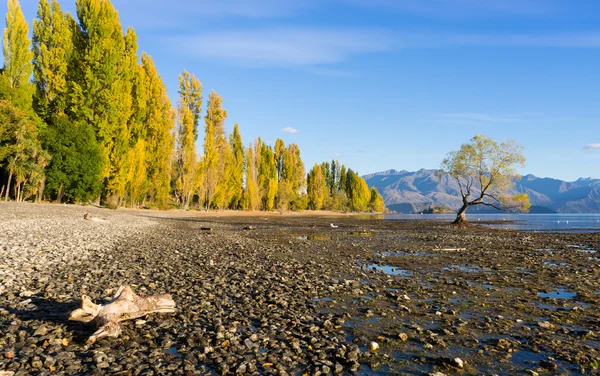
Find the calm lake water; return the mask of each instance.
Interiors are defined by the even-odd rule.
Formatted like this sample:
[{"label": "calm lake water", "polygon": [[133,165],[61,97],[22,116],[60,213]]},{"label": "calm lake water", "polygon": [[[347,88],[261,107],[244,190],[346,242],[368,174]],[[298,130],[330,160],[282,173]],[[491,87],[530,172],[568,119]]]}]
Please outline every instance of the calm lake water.
[{"label": "calm lake water", "polygon": [[[600,231],[600,214],[497,214],[475,214],[467,214],[468,220],[474,224],[478,222],[495,222],[490,224],[485,223],[486,226],[499,228],[505,228],[521,230],[540,230],[562,232],[593,232]],[[396,215],[385,215],[385,219],[405,219],[436,220],[453,221],[456,216],[452,214],[400,214]]]}]

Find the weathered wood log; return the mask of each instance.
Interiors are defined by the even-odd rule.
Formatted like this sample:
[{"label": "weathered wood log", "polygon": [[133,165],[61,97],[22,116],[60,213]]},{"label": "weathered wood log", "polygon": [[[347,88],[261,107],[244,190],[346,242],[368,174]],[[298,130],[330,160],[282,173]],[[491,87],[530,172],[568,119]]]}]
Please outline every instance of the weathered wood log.
[{"label": "weathered wood log", "polygon": [[84,322],[89,322],[94,321],[97,331],[88,339],[87,344],[90,345],[102,338],[107,337],[118,337],[121,332],[119,322],[134,319],[142,317],[152,313],[172,313],[176,311],[174,302],[170,295],[167,294],[145,297],[135,294],[130,286],[121,286],[110,303],[106,305],[98,305],[93,303],[90,298],[86,296],[82,296],[82,307],[74,311],[70,315],[69,320]]}]

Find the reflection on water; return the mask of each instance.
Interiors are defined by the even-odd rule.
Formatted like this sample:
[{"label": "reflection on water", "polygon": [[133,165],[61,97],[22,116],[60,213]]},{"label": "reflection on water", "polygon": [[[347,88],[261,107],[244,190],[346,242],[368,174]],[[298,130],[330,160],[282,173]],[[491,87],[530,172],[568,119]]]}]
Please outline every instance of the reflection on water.
[{"label": "reflection on water", "polygon": [[387,274],[390,275],[398,275],[409,276],[413,275],[413,271],[400,269],[396,267],[388,265],[379,265],[374,263],[367,266],[367,270],[371,270],[382,271]]},{"label": "reflection on water", "polygon": [[578,293],[572,291],[568,291],[562,288],[561,288],[556,291],[549,292],[547,293],[543,292],[539,292],[538,295],[542,298],[566,299],[574,299],[577,294]]},{"label": "reflection on water", "polygon": [[[472,213],[467,215],[467,219],[471,222],[476,224],[479,222],[494,222],[484,224],[487,226],[497,228],[507,228],[521,230],[546,230],[564,232],[591,232],[600,231],[600,214],[512,214],[508,213],[492,214],[482,214]],[[403,220],[410,219],[446,221],[450,222],[454,220],[456,216],[452,214],[395,214],[393,215],[385,215],[385,219],[394,220]]]}]

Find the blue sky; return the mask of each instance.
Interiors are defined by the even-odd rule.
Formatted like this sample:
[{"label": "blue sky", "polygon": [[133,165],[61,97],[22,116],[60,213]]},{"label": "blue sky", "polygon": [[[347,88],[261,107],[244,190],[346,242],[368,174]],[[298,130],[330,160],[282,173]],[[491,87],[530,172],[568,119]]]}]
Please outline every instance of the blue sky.
[{"label": "blue sky", "polygon": [[[136,28],[141,49],[151,54],[175,104],[178,74],[186,68],[203,82],[205,100],[212,89],[218,92],[228,113],[227,130],[238,122],[246,145],[258,135],[271,144],[278,138],[299,144],[307,168],[316,162],[335,158],[363,174],[389,169],[437,168],[447,152],[456,149],[478,132],[500,140],[507,138],[518,140],[525,148],[527,167],[520,172],[571,180],[581,177],[600,177],[600,1],[594,0],[174,0],[113,0],[124,25]],[[35,16],[37,1],[20,0],[26,17],[31,22]],[[62,1],[62,7],[73,12],[75,0]],[[7,12],[4,1],[0,12]]]}]

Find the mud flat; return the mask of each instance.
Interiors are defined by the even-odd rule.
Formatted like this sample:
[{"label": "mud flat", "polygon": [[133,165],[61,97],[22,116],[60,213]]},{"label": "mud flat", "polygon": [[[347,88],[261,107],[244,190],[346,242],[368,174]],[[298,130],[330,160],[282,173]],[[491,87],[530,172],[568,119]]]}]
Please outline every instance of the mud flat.
[{"label": "mud flat", "polygon": [[[87,374],[149,375],[154,374],[348,374],[501,374],[599,374],[600,358],[600,234],[558,234],[487,229],[483,227],[457,229],[445,223],[372,219],[271,215],[235,216],[194,213],[96,209],[91,207],[0,203],[0,370],[14,375]],[[91,346],[84,345],[94,327],[66,320],[66,314],[79,306],[82,293],[101,303],[110,299],[120,285],[129,284],[140,294],[171,294],[180,310],[175,314],[156,315],[123,324],[120,338],[102,340]],[[85,212],[102,221],[83,220]]]}]

